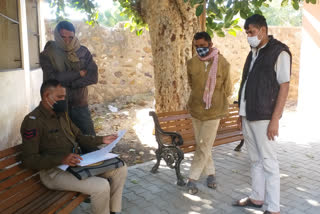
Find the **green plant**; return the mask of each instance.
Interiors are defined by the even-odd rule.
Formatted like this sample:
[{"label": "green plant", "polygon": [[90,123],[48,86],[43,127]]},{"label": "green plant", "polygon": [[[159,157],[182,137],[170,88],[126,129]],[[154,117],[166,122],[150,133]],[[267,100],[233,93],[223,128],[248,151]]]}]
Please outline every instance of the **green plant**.
[{"label": "green plant", "polygon": [[297,11],[292,7],[289,5],[285,6],[281,6],[281,0],[273,0],[269,7],[261,7],[261,10],[266,18],[269,26],[301,26],[302,22],[302,11],[300,7]]},{"label": "green plant", "polygon": [[98,23],[105,26],[110,27],[111,27],[115,26],[118,22],[125,21],[129,21],[129,20],[128,16],[124,15],[120,16],[122,8],[118,2],[114,2],[113,4],[113,8],[108,10],[102,11],[99,12]]},{"label": "green plant", "polygon": [[141,13],[140,0],[117,0],[120,4],[123,9],[120,15],[125,16],[127,16],[130,20],[130,22],[126,23],[124,27],[129,28],[131,32],[135,31],[138,36],[142,34],[144,30],[144,29],[148,31],[149,29],[147,24],[143,19],[141,15]]},{"label": "green plant", "polygon": [[[206,0],[184,0],[185,3],[189,3],[192,7],[196,7],[196,15],[200,16],[204,10],[204,6],[206,6],[207,13],[206,16],[206,23],[207,31],[212,37],[215,32],[216,35],[221,37],[225,36],[226,31],[227,32],[235,37],[237,31],[241,31],[241,27],[238,25],[239,19],[240,21],[239,15],[243,20],[254,14],[264,14],[263,9],[270,7],[270,3],[272,3],[272,0]],[[281,0],[281,7],[286,7],[290,3],[295,10],[299,10],[299,4],[304,0]],[[315,4],[317,0],[306,0],[307,3],[311,3]],[[275,6],[275,4],[272,5]]]},{"label": "green plant", "polygon": [[51,8],[56,8],[56,13],[55,11],[57,21],[64,20],[67,15],[65,11],[66,6],[67,7],[74,8],[74,9],[83,13],[87,16],[87,20],[86,23],[90,25],[95,25],[93,24],[97,23],[98,15],[97,5],[94,0],[47,0],[47,1],[50,5]]},{"label": "green plant", "polygon": [[[196,16],[200,16],[203,12],[206,6],[206,25],[208,33],[213,36],[215,34],[224,37],[226,32],[236,37],[236,32],[241,30],[241,28],[238,24],[240,17],[245,19],[256,13],[263,14],[262,7],[269,7],[272,0],[198,0],[184,0],[184,2],[196,8]],[[64,7],[68,6],[74,8],[87,14],[88,19],[87,23],[92,25],[96,23],[98,18],[98,13],[95,2],[94,0],[47,0],[51,6],[56,8],[56,13],[57,19],[62,19],[65,15]],[[141,0],[113,0],[118,1],[123,9],[120,15],[126,15],[131,21],[124,26],[129,27],[131,31],[136,31],[136,35],[141,35],[144,29],[148,30],[148,26],[143,18],[141,7]],[[290,4],[296,10],[298,10],[300,4],[304,0],[282,0],[281,6],[284,7]],[[316,0],[305,0],[306,3],[316,4]]]}]

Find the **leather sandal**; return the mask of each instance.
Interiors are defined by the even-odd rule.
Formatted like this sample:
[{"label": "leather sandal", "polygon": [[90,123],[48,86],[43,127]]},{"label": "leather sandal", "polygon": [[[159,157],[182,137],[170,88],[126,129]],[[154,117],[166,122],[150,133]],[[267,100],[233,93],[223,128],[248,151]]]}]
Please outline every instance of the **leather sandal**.
[{"label": "leather sandal", "polygon": [[191,181],[188,181],[187,186],[186,184],[188,192],[188,193],[194,195],[197,193],[198,193],[198,189],[195,183]]},{"label": "leather sandal", "polygon": [[212,175],[209,175],[207,178],[207,185],[209,188],[216,189],[217,187],[216,181],[216,177]]},{"label": "leather sandal", "polygon": [[263,205],[254,204],[248,196],[247,198],[238,200],[232,204],[232,206],[243,207],[248,207],[261,208]]}]

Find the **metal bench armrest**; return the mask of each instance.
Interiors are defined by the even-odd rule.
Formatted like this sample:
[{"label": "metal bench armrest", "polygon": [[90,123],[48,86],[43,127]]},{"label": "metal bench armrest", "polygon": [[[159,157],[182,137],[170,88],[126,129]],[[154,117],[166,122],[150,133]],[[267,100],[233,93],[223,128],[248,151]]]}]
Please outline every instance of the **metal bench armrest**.
[{"label": "metal bench armrest", "polygon": [[168,132],[164,131],[161,127],[157,116],[155,112],[151,111],[150,110],[149,115],[153,118],[155,126],[155,133],[157,142],[162,146],[167,143],[162,142],[161,135],[166,136],[172,137],[171,138],[171,144],[174,146],[179,146],[183,145],[183,139],[181,135],[179,133],[175,132]]}]

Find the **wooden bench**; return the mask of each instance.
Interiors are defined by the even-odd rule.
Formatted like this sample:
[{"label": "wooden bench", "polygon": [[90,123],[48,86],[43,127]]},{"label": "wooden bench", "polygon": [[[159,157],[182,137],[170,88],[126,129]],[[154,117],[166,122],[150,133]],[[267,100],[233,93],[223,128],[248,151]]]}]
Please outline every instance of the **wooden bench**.
[{"label": "wooden bench", "polygon": [[[184,157],[184,153],[194,151],[196,147],[194,132],[191,117],[187,110],[182,111],[159,113],[157,114],[152,111],[148,114],[152,116],[155,124],[155,134],[158,145],[158,149],[156,151],[157,162],[150,172],[156,173],[159,167],[161,159],[164,159],[167,165],[171,168],[176,170],[177,180],[178,180],[177,184],[181,186],[185,184],[182,176],[180,172],[180,164]],[[235,150],[239,152],[243,143],[243,135],[238,125],[239,111],[237,104],[231,104],[229,107],[229,113],[227,117],[221,119],[214,144],[212,146],[216,146],[237,141],[241,141]]]},{"label": "wooden bench", "polygon": [[21,152],[21,145],[20,145],[1,151],[0,152],[0,214],[9,214],[13,213],[18,214],[39,214],[58,213],[60,214],[69,213],[88,197],[88,195],[75,192],[59,191],[49,190],[40,182],[39,171],[35,171],[26,169],[21,166],[21,160],[20,156]]}]

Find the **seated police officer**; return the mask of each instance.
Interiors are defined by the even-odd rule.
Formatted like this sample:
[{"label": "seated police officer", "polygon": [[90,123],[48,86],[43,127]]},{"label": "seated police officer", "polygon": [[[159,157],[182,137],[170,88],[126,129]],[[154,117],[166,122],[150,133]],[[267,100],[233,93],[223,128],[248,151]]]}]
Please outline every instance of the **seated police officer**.
[{"label": "seated police officer", "polygon": [[121,212],[122,193],[127,174],[127,167],[125,166],[109,171],[98,176],[94,176],[83,180],[79,180],[73,175],[67,171],[63,171],[56,166],[63,164],[71,166],[76,166],[82,158],[79,155],[79,147],[88,151],[93,150],[99,145],[111,143],[117,136],[115,135],[103,136],[88,136],[82,135],[81,131],[72,123],[66,113],[67,106],[65,101],[66,91],[57,80],[48,80],[43,83],[41,87],[41,101],[38,107],[26,116],[21,126],[21,133],[23,141],[22,148],[23,146],[22,160],[24,167],[31,169],[40,170],[40,177],[43,184],[50,189],[82,192],[91,196],[92,212],[96,214],[108,214],[117,212]]}]

